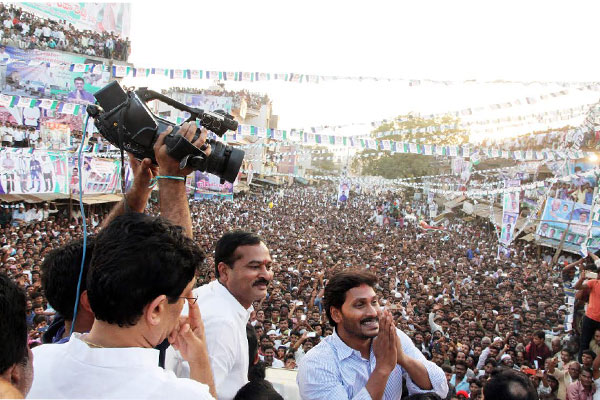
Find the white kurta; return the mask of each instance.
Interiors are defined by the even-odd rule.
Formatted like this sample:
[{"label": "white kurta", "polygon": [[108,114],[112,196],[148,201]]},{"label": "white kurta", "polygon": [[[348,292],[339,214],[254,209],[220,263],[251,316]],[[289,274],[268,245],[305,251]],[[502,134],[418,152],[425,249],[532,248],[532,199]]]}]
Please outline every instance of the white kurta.
[{"label": "white kurta", "polygon": [[182,378],[177,378],[173,372],[158,367],[159,350],[144,348],[92,348],[78,338],[82,335],[75,332],[69,342],[64,344],[48,344],[36,347],[32,350],[34,355],[34,381],[27,398],[112,398],[165,399],[169,398],[197,400],[204,399],[213,399],[209,392],[208,386],[193,380]]},{"label": "white kurta", "polygon": [[[193,290],[194,296],[198,296],[198,302],[204,324],[206,341],[218,399],[223,400],[230,400],[234,398],[238,390],[248,382],[247,376],[249,363],[248,344],[246,333],[246,325],[253,307],[245,309],[222,284],[215,280],[208,284]],[[180,377],[189,377],[189,365],[169,346],[164,367],[172,370]],[[186,315],[188,311],[186,302],[182,313]]]}]

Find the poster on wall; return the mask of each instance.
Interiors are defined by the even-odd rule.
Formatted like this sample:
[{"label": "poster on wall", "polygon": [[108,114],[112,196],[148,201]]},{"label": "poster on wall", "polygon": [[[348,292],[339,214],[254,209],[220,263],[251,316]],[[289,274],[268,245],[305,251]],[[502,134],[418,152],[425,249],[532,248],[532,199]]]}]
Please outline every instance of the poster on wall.
[{"label": "poster on wall", "polygon": [[69,125],[55,122],[47,122],[42,124],[40,131],[40,136],[44,144],[48,149],[55,150],[67,150],[71,145],[71,130]]},{"label": "poster on wall", "polygon": [[[82,178],[81,187],[86,194],[115,193],[119,182],[121,163],[117,160],[96,158],[88,156],[84,156],[82,165],[81,178]],[[69,189],[71,194],[80,194],[80,178],[78,160],[78,156],[69,156]]]},{"label": "poster on wall", "polygon": [[[510,245],[514,239],[515,229],[520,210],[520,192],[514,192],[504,193],[503,198],[503,210],[502,223],[500,237],[500,243],[506,246]],[[505,181],[505,188],[518,187],[520,186],[520,180],[515,179]]]},{"label": "poster on wall", "polygon": [[582,244],[587,243],[587,249],[591,251],[597,251],[600,247],[600,222],[595,220],[590,220],[593,214],[591,205],[574,202],[570,200],[563,200],[555,198],[548,198],[539,224],[536,233],[540,243],[555,248],[559,246],[564,234],[565,240],[563,246],[564,250],[576,253],[578,253]]},{"label": "poster on wall", "polygon": [[194,198],[198,200],[207,199],[211,200],[220,199],[233,201],[233,184],[226,181],[222,184],[220,182],[220,178],[214,175],[205,173],[200,171],[195,171],[195,191]]},{"label": "poster on wall", "polygon": [[110,72],[101,68],[91,68],[87,71],[77,72],[71,70],[71,64],[101,64],[100,61],[82,56],[60,52],[37,50],[27,50],[11,47],[0,49],[0,85],[3,94],[22,96],[35,99],[43,98],[74,103],[88,104],[94,102],[93,93],[108,83],[110,79]]},{"label": "poster on wall", "polygon": [[68,177],[67,170],[67,158],[66,153],[41,150],[36,150],[29,148],[2,148],[0,151],[0,194],[24,194],[47,193],[68,193],[67,184]]}]

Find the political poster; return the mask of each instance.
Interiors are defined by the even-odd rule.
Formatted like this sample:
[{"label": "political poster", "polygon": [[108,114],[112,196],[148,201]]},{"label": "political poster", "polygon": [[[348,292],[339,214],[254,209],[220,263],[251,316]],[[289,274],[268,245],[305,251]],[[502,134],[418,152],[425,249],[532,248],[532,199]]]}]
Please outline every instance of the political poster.
[{"label": "political poster", "polygon": [[[506,246],[510,245],[514,239],[514,234],[517,220],[519,215],[520,203],[520,193],[516,191],[514,192],[508,192],[503,194],[503,210],[502,223],[500,237],[500,243]],[[520,187],[520,180],[515,179],[505,181],[505,188]]]},{"label": "political poster", "polygon": [[[89,156],[84,156],[81,171],[81,186],[84,194],[90,194],[113,193],[117,191],[119,182],[121,165],[119,160],[96,158]],[[80,186],[79,159],[77,155],[73,155],[69,157],[69,189],[70,193],[75,195],[80,193]]]},{"label": "political poster", "polygon": [[60,52],[37,50],[27,50],[11,47],[0,48],[0,85],[3,94],[10,95],[23,96],[34,99],[42,98],[75,103],[87,104],[95,101],[93,94],[110,81],[110,72],[101,68],[87,68],[87,71],[77,72],[72,70],[71,64],[101,64],[100,61],[72,54]]},{"label": "political poster", "polygon": [[349,196],[350,187],[350,183],[346,181],[341,181],[338,188],[338,196],[337,198],[338,202],[345,202],[348,200]]},{"label": "political poster", "polygon": [[226,181],[222,184],[217,176],[199,171],[195,171],[195,191],[194,198],[198,200],[205,200],[203,199],[212,200],[220,199],[233,201],[233,184]]},{"label": "political poster", "polygon": [[31,12],[38,16],[58,20],[65,21],[79,30],[90,30],[99,33],[107,32],[115,34],[122,37],[127,37],[130,35],[131,21],[131,3],[100,3],[72,2],[52,3],[22,2],[17,4],[24,10]]},{"label": "political poster", "polygon": [[47,193],[68,193],[67,182],[68,178],[67,169],[67,157],[66,153],[41,150],[35,150],[31,148],[2,148],[0,151],[0,194],[24,194]]},{"label": "political poster", "polygon": [[71,130],[69,125],[55,122],[46,122],[41,125],[40,134],[43,143],[51,150],[66,150],[70,148],[71,144]]},{"label": "political poster", "polygon": [[542,244],[557,248],[558,247],[564,234],[565,240],[563,246],[564,250],[576,253],[579,253],[582,244],[586,244],[588,250],[593,251],[600,249],[600,221],[591,220],[593,214],[591,205],[555,198],[548,198],[539,224],[536,233],[538,237],[538,241]]},{"label": "political poster", "polygon": [[223,110],[229,113],[231,113],[233,102],[233,98],[226,96],[219,96],[200,94],[184,94],[184,103],[189,106],[207,111]]}]

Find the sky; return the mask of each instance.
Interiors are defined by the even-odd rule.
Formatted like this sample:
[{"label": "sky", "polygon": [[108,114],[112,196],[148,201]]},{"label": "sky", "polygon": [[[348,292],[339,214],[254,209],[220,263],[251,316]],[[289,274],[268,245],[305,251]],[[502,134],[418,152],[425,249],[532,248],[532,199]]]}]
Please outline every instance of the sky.
[{"label": "sky", "polygon": [[[462,81],[466,80],[563,81],[600,81],[600,54],[597,50],[597,19],[600,3],[588,1],[553,2],[549,1],[368,1],[308,1],[298,2],[255,1],[183,2],[133,1],[131,35],[132,49],[130,60],[135,66],[211,70],[306,74]],[[344,129],[367,133],[371,128],[367,123],[409,112],[436,113],[511,101],[561,90],[560,86],[532,84],[425,84],[410,88],[406,82],[376,82],[338,81],[318,84],[276,82],[254,83],[228,82],[226,88],[232,90],[243,89],[268,94],[273,100],[274,113],[279,115],[279,129],[303,128],[314,126],[356,124]],[[499,112],[480,111],[470,119],[485,120],[507,114],[518,115],[573,107],[598,102],[600,92],[571,90],[568,96]],[[150,81],[128,80],[130,84],[158,89],[174,86],[208,87],[212,82],[205,80],[180,82],[157,78]],[[503,131],[502,136],[518,133],[514,129]]]}]

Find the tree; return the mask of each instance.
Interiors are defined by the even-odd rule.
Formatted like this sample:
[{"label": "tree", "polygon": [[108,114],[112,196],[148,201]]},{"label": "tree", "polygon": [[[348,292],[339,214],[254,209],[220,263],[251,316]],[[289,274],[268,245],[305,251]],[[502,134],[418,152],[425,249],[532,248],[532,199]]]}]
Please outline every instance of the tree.
[{"label": "tree", "polygon": [[[406,115],[397,117],[395,121],[384,123],[372,132],[371,136],[379,140],[389,140],[423,144],[450,145],[460,145],[468,142],[468,133],[457,128],[459,121],[449,116],[433,119],[425,119],[417,116]],[[446,163],[437,161],[435,156],[426,156],[418,154],[402,154],[386,152],[379,156],[380,150],[364,150],[358,154],[352,163],[352,169],[360,174],[370,176],[379,176],[390,179],[414,177],[437,174]],[[383,132],[391,133],[382,137],[378,135]],[[427,129],[431,132],[417,131],[421,128]],[[443,126],[450,129],[437,129]]]},{"label": "tree", "polygon": [[311,165],[312,169],[317,170],[324,172],[328,172],[332,173],[334,172],[338,172],[340,168],[333,161],[333,153],[325,147],[321,146],[316,146],[311,148],[314,150],[319,150],[323,151],[319,154],[313,154],[312,156]]}]

